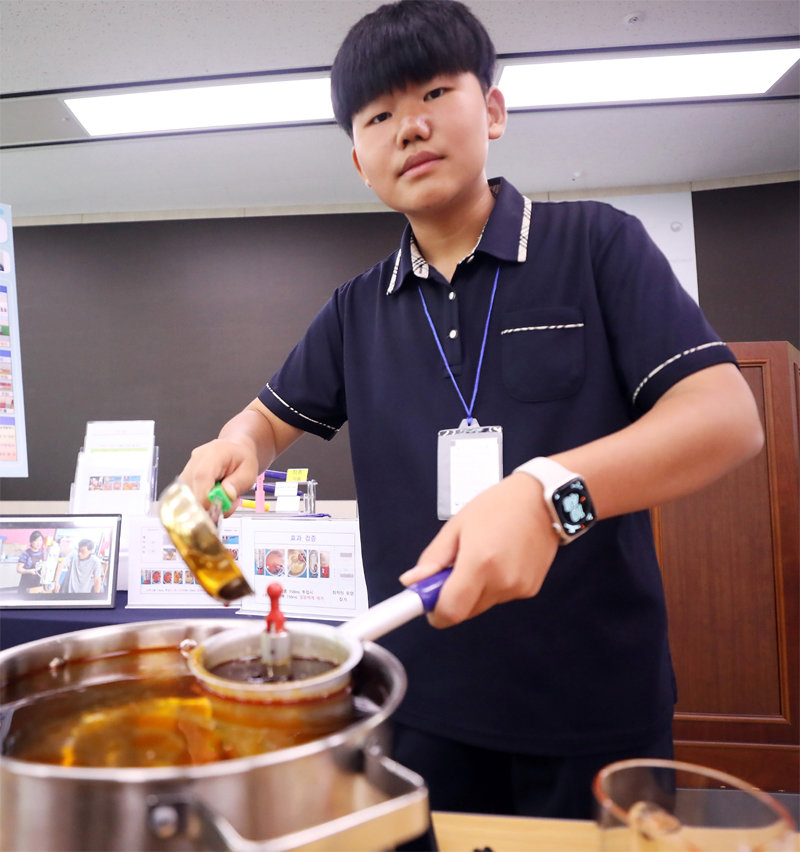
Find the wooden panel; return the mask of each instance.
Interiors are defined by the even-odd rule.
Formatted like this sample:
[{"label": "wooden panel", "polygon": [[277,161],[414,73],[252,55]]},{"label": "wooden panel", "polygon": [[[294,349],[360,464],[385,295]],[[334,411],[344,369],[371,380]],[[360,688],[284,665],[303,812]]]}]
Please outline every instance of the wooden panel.
[{"label": "wooden panel", "polygon": [[[769,716],[781,715],[777,643],[778,617],[776,608],[774,551],[767,453],[766,447],[756,458],[707,489],[661,507],[661,563],[670,616],[672,650],[679,687],[677,712],[728,714],[753,713]],[[743,369],[759,403],[763,420],[763,364]]]},{"label": "wooden panel", "polygon": [[758,787],[774,792],[798,792],[798,773],[800,765],[800,746],[678,741],[675,747],[675,759],[705,766],[709,766],[746,780]]},{"label": "wooden panel", "polygon": [[798,473],[800,418],[798,399],[800,353],[785,342],[733,344],[744,376],[753,390],[765,429],[766,445],[758,456],[704,491],[656,509],[652,512],[670,619],[670,633],[678,690],[674,729],[678,754],[756,780],[768,789],[800,790],[800,725],[797,718],[800,705],[800,477]]}]

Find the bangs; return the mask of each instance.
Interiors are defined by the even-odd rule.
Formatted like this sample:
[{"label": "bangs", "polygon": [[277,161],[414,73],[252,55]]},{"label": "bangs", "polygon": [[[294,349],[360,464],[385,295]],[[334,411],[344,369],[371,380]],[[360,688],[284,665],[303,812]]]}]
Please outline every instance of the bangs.
[{"label": "bangs", "polygon": [[494,47],[484,29],[462,4],[455,2],[438,3],[433,0],[423,0],[419,3],[407,1],[393,6],[382,7],[356,24],[345,39],[333,65],[331,76],[332,102],[337,123],[351,133],[352,117],[374,99],[389,92],[427,81],[440,74],[475,73],[485,91],[493,84],[495,57]]}]

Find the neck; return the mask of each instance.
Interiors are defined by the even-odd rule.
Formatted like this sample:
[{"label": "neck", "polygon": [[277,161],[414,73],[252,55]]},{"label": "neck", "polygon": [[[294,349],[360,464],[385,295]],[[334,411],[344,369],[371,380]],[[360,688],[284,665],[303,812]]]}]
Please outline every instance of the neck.
[{"label": "neck", "polygon": [[458,263],[474,249],[494,205],[494,197],[489,187],[488,183],[484,182],[482,190],[466,203],[459,201],[454,202],[448,210],[438,209],[435,213],[417,212],[407,216],[412,228],[417,245],[428,263],[435,268],[450,282]]}]

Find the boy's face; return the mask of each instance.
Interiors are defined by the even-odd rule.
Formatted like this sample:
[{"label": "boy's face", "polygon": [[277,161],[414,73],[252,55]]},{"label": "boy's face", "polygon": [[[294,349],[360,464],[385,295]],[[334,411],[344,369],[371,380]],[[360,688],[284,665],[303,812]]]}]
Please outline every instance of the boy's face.
[{"label": "boy's face", "polygon": [[441,212],[453,206],[468,203],[472,192],[486,192],[485,166],[489,140],[502,136],[506,121],[504,100],[498,89],[492,88],[485,96],[477,78],[471,73],[437,75],[425,84],[410,84],[406,89],[393,91],[377,98],[353,117],[353,159],[360,176],[385,204],[411,217]]}]

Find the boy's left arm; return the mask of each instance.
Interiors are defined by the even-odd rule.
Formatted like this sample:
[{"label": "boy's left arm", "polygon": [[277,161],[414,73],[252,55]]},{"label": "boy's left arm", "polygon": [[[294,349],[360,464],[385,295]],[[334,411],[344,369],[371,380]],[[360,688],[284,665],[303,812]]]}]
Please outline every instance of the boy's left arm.
[{"label": "boy's left arm", "polygon": [[[649,508],[699,490],[756,454],[763,446],[763,433],[753,394],[736,366],[727,362],[703,369],[678,382],[662,396],[649,412],[623,430],[551,457],[565,467],[584,476],[600,519]],[[402,576],[402,582],[409,584],[452,564],[455,569],[440,593],[436,611],[428,617],[435,626],[443,627],[468,619],[501,602],[534,596],[539,591],[559,546],[539,481],[524,473],[513,473],[475,497],[456,516],[449,520],[420,556],[416,567]]]}]

